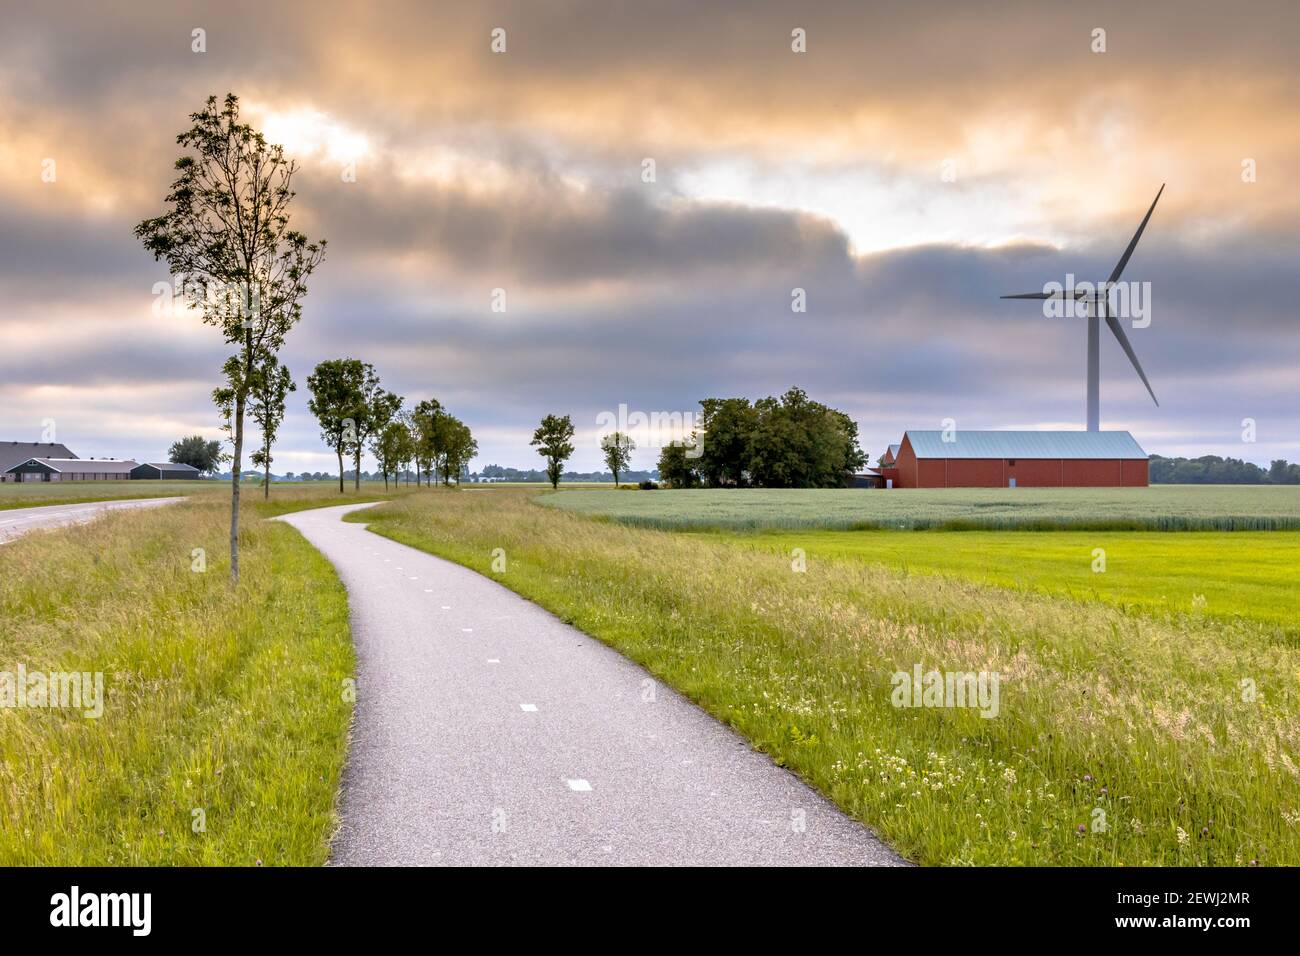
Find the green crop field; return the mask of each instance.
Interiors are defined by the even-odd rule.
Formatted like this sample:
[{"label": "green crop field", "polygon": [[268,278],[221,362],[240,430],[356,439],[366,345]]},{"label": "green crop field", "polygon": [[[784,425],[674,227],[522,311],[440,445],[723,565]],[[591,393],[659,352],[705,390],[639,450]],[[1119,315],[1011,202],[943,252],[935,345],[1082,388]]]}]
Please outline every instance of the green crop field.
[{"label": "green crop field", "polygon": [[809,530],[805,531],[716,532],[741,546],[774,551],[792,560],[801,557],[812,566],[823,560],[864,562],[905,574],[944,574],[970,581],[1057,595],[1083,602],[1100,601],[1126,609],[1187,618],[1246,619],[1275,627],[1293,638],[1300,636],[1300,532],[1042,532],[930,531],[919,533]]},{"label": "green crop field", "polygon": [[577,492],[539,497],[541,504],[648,527],[799,528],[926,528],[1180,530],[1300,529],[1300,486],[1249,486],[1167,485],[1144,488],[1052,489],[725,489]]}]

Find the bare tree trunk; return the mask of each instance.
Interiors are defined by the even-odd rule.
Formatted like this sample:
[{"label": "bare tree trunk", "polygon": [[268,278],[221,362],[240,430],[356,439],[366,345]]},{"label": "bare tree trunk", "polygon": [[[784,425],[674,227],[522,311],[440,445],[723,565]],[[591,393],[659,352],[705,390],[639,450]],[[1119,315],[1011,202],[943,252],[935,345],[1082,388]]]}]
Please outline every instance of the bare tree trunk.
[{"label": "bare tree trunk", "polygon": [[359,491],[360,477],[360,461],[361,457],[360,442],[358,439],[357,449],[355,455],[354,490]]},{"label": "bare tree trunk", "polygon": [[244,421],[245,395],[241,389],[236,394],[234,429],[234,442],[232,468],[232,491],[230,537],[230,554],[231,558],[230,573],[232,586],[237,584],[239,580],[238,531],[239,523],[240,484],[242,465],[243,427]]},{"label": "bare tree trunk", "polygon": [[341,495],[344,491],[343,464],[342,449],[342,445],[336,446],[336,451],[338,459],[339,473],[339,491]]},{"label": "bare tree trunk", "polygon": [[266,461],[264,471],[264,500],[269,501],[269,487],[270,475],[269,471],[270,455],[270,447],[269,443],[265,448]]}]

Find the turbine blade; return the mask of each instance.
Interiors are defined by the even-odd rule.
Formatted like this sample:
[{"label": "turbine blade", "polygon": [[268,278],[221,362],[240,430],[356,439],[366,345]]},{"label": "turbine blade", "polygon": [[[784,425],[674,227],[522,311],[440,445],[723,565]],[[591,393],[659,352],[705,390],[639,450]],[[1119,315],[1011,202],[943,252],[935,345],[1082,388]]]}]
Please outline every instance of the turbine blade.
[{"label": "turbine blade", "polygon": [[1124,331],[1120,322],[1115,316],[1107,315],[1104,320],[1116,338],[1143,382],[1157,407],[1159,403],[1150,384]]},{"label": "turbine blade", "polygon": [[1111,274],[1107,284],[1113,284],[1118,280],[1122,272],[1128,263],[1166,185],[1162,184],[1154,200],[1127,248]]},{"label": "turbine blade", "polygon": [[1048,293],[1042,292],[1036,293],[1029,293],[1009,295],[1004,295],[999,298],[1004,299],[1020,299],[1037,300],[1060,299],[1069,299],[1078,298],[1080,294],[1071,295],[1067,295],[1063,292]]}]

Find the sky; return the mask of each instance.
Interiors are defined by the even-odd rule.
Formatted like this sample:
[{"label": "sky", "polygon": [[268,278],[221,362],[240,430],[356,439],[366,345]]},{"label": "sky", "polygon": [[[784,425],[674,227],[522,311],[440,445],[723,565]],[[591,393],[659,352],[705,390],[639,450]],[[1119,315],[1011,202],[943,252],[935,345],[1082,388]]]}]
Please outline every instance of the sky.
[{"label": "sky", "polygon": [[1116,342],[1102,329],[1101,427],[1130,430],[1149,453],[1300,460],[1300,8],[1290,3],[588,2],[0,3],[0,440],[58,439],[79,455],[159,460],[181,435],[221,436],[210,396],[231,347],[191,311],[163,309],[167,271],[132,236],[134,224],[163,211],[180,133],[209,95],[238,94],[245,117],[297,160],[295,225],[329,247],[281,356],[296,378],[272,470],[333,471],[335,463],[306,407],[306,376],[319,360],[348,356],[372,362],[385,385],[413,402],[434,396],[474,430],[481,465],[543,466],[528,439],[545,413],[570,414],[578,430],[572,469],[600,468],[599,437],[620,415],[651,417],[663,426],[634,430],[633,468],[649,468],[705,397],[778,395],[793,385],[852,416],[873,460],[907,428],[1083,428],[1085,321],[998,296],[1109,274],[1162,183],[1167,186],[1123,278],[1147,284],[1148,321],[1124,325],[1161,404],[1155,406]]}]

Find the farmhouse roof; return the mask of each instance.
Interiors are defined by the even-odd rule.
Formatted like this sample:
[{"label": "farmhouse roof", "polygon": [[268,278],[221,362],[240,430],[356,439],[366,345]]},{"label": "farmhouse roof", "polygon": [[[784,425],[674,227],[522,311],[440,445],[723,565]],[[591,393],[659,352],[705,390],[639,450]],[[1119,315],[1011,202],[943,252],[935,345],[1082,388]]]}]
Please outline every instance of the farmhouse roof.
[{"label": "farmhouse roof", "polygon": [[141,463],[160,470],[185,471],[193,471],[197,473],[199,470],[193,466],[184,463],[170,462],[147,462]]},{"label": "farmhouse roof", "polygon": [[40,443],[32,442],[0,441],[0,472],[4,472],[33,458],[44,457],[76,459],[76,455],[65,446],[58,443]]},{"label": "farmhouse roof", "polygon": [[126,474],[139,463],[132,460],[100,459],[78,459],[37,457],[23,460],[28,461],[33,460],[62,474],[97,473],[103,474],[116,473]]},{"label": "farmhouse roof", "polygon": [[918,459],[1148,459],[1147,454],[1128,431],[977,431],[957,429],[950,433],[950,441],[944,441],[944,431],[907,431],[905,435]]}]

